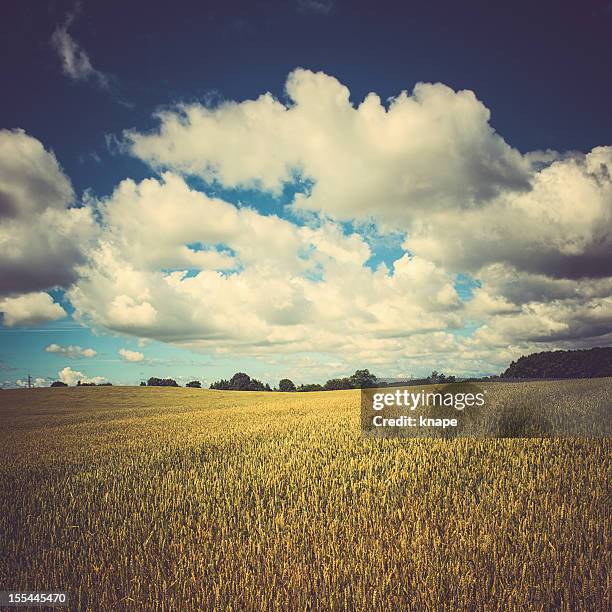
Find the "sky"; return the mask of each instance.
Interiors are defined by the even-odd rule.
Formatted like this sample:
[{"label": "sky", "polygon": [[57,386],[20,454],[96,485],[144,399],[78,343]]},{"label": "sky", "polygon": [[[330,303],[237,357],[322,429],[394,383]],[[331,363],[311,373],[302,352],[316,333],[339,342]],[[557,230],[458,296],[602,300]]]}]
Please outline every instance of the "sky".
[{"label": "sky", "polygon": [[3,3],[0,25],[0,349],[0,385],[21,387],[29,374],[39,387],[54,380],[135,384],[152,376],[209,382],[243,371],[274,386],[286,376],[298,383],[321,382],[365,367],[382,377],[422,376],[434,369],[461,376],[499,373],[520,355],[541,351],[612,345],[612,4],[608,2],[344,2],[340,0],[287,0],[283,2],[85,2],[10,0]]}]

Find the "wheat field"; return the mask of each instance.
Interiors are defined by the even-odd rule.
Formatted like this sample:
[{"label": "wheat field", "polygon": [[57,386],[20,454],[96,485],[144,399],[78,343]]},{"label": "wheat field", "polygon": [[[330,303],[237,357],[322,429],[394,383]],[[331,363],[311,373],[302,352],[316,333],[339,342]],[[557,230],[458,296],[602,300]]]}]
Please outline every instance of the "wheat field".
[{"label": "wheat field", "polygon": [[[360,434],[359,391],[292,394],[224,392],[194,389],[96,387],[4,391],[0,392],[0,589],[67,590],[74,610],[535,610],[609,610],[612,605],[610,523],[611,439],[364,440]],[[495,393],[515,393],[520,387],[498,384]],[[569,383],[547,383],[563,397]]]}]

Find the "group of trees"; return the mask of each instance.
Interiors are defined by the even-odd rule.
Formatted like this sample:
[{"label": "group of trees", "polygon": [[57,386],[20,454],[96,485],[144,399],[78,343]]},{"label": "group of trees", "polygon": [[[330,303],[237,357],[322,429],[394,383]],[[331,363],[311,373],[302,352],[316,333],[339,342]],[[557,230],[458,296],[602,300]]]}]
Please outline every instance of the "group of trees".
[{"label": "group of trees", "polygon": [[[283,392],[310,392],[369,388],[377,386],[383,387],[410,383],[414,384],[433,383],[448,383],[456,381],[454,376],[446,376],[442,373],[435,371],[427,378],[412,381],[390,382],[379,379],[367,369],[358,370],[352,375],[348,377],[329,379],[322,385],[317,383],[303,384],[296,386],[294,382],[287,378],[280,380],[277,390]],[[209,389],[222,390],[251,391],[272,391],[270,384],[265,384],[243,372],[238,372],[229,380],[222,379],[211,384]],[[171,378],[150,377],[146,382],[141,382],[140,386],[180,387],[177,381]],[[189,388],[202,388],[202,383],[198,380],[192,380],[185,385]],[[52,387],[65,387],[69,385],[61,381],[56,381],[51,384]],[[96,383],[91,383],[78,381],[76,386],[96,386]],[[98,383],[98,386],[108,386],[112,384],[108,383]]]},{"label": "group of trees", "polygon": [[[139,386],[164,386],[179,387],[180,385],[174,379],[168,378],[163,379],[155,377],[150,377],[147,382],[141,382]],[[194,388],[201,388],[201,382],[197,380],[194,380],[187,383],[185,387]]]},{"label": "group of trees", "polygon": [[356,372],[349,377],[333,379],[328,380],[323,387],[323,390],[334,390],[357,389],[375,387],[378,383],[378,379],[374,374],[370,373],[368,369],[354,371]]},{"label": "group of trees", "polygon": [[307,392],[322,391],[324,390],[323,386],[317,383],[313,383],[315,384],[303,384],[296,388],[296,391],[301,392]]},{"label": "group of trees", "polygon": [[502,379],[531,379],[554,378],[588,378],[612,376],[612,347],[599,347],[591,349],[575,350],[563,350],[542,352],[520,357],[517,361],[513,361],[501,376]]},{"label": "group of trees", "polygon": [[[377,386],[392,386],[396,384],[405,384],[409,381],[395,382],[388,382],[379,379],[367,369],[358,370],[350,377],[336,378],[327,380],[324,385],[316,383],[296,385],[292,380],[285,378],[279,381],[277,391],[286,392],[307,392],[340,390],[370,388]],[[230,380],[223,379],[212,383],[209,389],[218,390],[251,391],[273,391],[269,384],[265,384],[243,372],[237,372]],[[455,378],[435,371],[428,377],[415,382],[421,383],[447,383],[454,382]],[[150,378],[145,385],[152,386],[179,386],[173,379]],[[201,388],[200,381],[195,380],[190,382],[186,386],[192,388]]]},{"label": "group of trees", "polygon": [[[371,387],[375,386],[377,382],[376,376],[370,373],[366,368],[365,370],[357,370],[352,376],[339,379],[330,379],[324,385],[316,384],[303,384],[297,387],[293,381],[287,378],[280,380],[277,390],[283,392],[305,392],[329,390],[349,389]],[[222,380],[215,382],[210,385],[210,389],[223,390],[264,391],[273,391],[268,384],[264,384],[260,381],[253,379],[248,375],[242,372],[236,374],[229,380]]]},{"label": "group of trees", "polygon": [[450,375],[446,375],[440,371],[440,373],[435,370],[425,379],[425,383],[435,384],[452,383],[456,381],[455,376]]},{"label": "group of trees", "polygon": [[[112,383],[108,382],[97,383],[91,382],[82,382],[79,380],[76,385],[77,387],[104,386],[112,386]],[[67,387],[70,386],[66,383],[58,380],[51,383],[49,387]]]},{"label": "group of trees", "polygon": [[95,383],[93,382],[81,382],[79,379],[76,386],[112,386],[112,383],[108,382]]},{"label": "group of trees", "polygon": [[163,379],[155,377],[148,378],[147,384],[141,383],[141,386],[164,386],[179,387],[178,383],[173,379],[169,378],[165,378]]},{"label": "group of trees", "polygon": [[245,373],[241,372],[235,374],[229,381],[224,379],[214,382],[210,385],[210,389],[223,390],[252,391],[271,391],[269,384],[264,384],[260,381],[252,378]]},{"label": "group of trees", "polygon": [[294,383],[294,382],[289,379],[285,378],[285,379],[280,380],[278,390],[282,392],[294,392],[296,391],[296,387]]}]

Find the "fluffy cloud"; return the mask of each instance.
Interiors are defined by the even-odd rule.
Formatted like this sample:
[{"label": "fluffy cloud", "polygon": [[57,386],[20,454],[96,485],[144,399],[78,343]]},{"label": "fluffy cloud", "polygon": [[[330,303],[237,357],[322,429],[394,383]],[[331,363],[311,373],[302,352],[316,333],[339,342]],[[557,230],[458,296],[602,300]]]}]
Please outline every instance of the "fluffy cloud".
[{"label": "fluffy cloud", "polygon": [[504,346],[519,342],[530,342],[547,343],[551,345],[586,346],[604,345],[612,341],[612,297],[608,296],[600,299],[590,300],[579,297],[563,300],[555,300],[547,303],[531,302],[523,306],[515,313],[504,316],[496,315],[477,331],[476,338],[483,340],[489,346]]},{"label": "fluffy cloud", "polygon": [[129,350],[130,349],[121,348],[118,352],[123,359],[128,362],[142,362],[144,359],[144,354],[141,352]]},{"label": "fluffy cloud", "polygon": [[532,178],[532,187],[527,193],[507,192],[481,208],[468,210],[450,209],[442,211],[433,211],[412,225],[405,247],[450,269],[479,273],[484,266],[501,263],[527,274],[543,275],[561,279],[610,276],[612,248],[612,147],[597,147],[587,155],[575,156],[557,161],[535,173]]},{"label": "fluffy cloud", "polygon": [[218,181],[227,187],[256,185],[276,193],[297,174],[313,182],[311,191],[297,196],[295,206],[328,214],[344,220],[373,216],[388,223],[405,223],[420,213],[452,208],[465,209],[477,208],[506,189],[525,191],[529,189],[530,163],[496,134],[489,123],[490,113],[471,91],[456,92],[442,84],[418,84],[412,93],[402,92],[386,106],[371,92],[357,108],[349,101],[349,90],[334,78],[325,74],[299,69],[289,75],[285,90],[291,103],[285,105],[269,94],[241,103],[228,102],[211,109],[198,104],[184,105],[158,114],[159,128],[153,133],[126,132],[126,141],[131,153],[158,168],[168,168]]},{"label": "fluffy cloud", "polygon": [[63,172],[52,152],[47,152],[39,141],[29,136],[22,130],[0,130],[0,183],[1,187],[0,214],[2,218],[29,218],[33,215],[41,212],[44,208],[63,209],[73,200],[74,196],[70,182]]},{"label": "fluffy cloud", "polygon": [[[335,222],[322,220],[316,230],[292,227],[287,244],[297,244],[310,275],[289,255],[281,259],[290,280],[274,293],[286,297],[285,324],[276,330],[274,317],[259,311],[256,304],[244,305],[242,317],[262,350],[278,342],[277,350],[328,350],[336,342],[339,353],[375,357],[374,350],[396,356],[411,356],[405,338],[425,351],[436,346],[477,362],[528,350],[609,342],[612,327],[608,305],[612,289],[612,147],[597,147],[588,153],[539,151],[521,155],[491,129],[489,110],[469,91],[456,92],[441,84],[418,84],[410,95],[404,91],[384,106],[375,93],[353,106],[347,87],[325,74],[296,69],[286,83],[287,104],[268,94],[241,103],[227,102],[210,109],[199,104],[183,105],[157,114],[159,125],[152,133],[125,132],[125,142],[131,153],[158,169],[169,169],[229,188],[250,187],[277,194],[298,176],[306,187],[294,197],[292,212],[313,212],[322,219],[357,221],[371,219],[383,230],[398,230],[407,236],[402,247],[414,257],[399,256],[389,271],[370,272],[365,266],[368,246],[360,236],[333,235]],[[480,281],[470,301],[459,304],[451,282],[454,273],[468,273]],[[171,287],[194,298],[206,275],[187,276],[177,273],[166,278]],[[223,279],[210,294],[226,293],[231,283],[252,278],[258,264],[255,256],[235,278]],[[451,331],[467,322],[481,329],[471,338],[455,337]],[[407,289],[400,282],[403,273],[420,271],[421,278]],[[213,313],[206,320],[212,335],[224,337]],[[157,299],[142,302],[161,312]],[[422,278],[432,279],[432,285],[421,291]],[[237,248],[230,255],[244,265]],[[353,264],[339,263],[350,252]],[[248,285],[253,297],[261,284]],[[320,282],[308,283],[313,274],[320,274]],[[266,248],[254,240],[255,253]],[[242,339],[245,331],[237,324],[235,330]],[[177,177],[166,175],[166,186]],[[405,304],[398,305],[396,298],[403,295]]]},{"label": "fluffy cloud", "polygon": [[47,382],[45,378],[39,377],[35,377],[29,384],[28,380],[19,379],[15,381],[15,385],[19,387],[28,387],[30,383],[31,385],[38,388],[47,386]]},{"label": "fluffy cloud", "polygon": [[83,249],[95,232],[95,224],[88,208],[70,208],[75,198],[70,182],[61,169],[53,153],[45,150],[41,143],[21,130],[0,130],[0,295],[6,295],[44,290],[56,286],[68,286],[76,277],[74,266],[83,260]]},{"label": "fluffy cloud", "polygon": [[[0,247],[14,259],[8,291],[22,292],[28,270],[44,270],[30,291],[62,283],[80,321],[126,334],[229,355],[254,355],[271,364],[282,354],[282,366],[293,373],[313,360],[308,371],[340,372],[366,364],[409,373],[430,367],[468,373],[498,370],[522,353],[558,347],[579,347],[612,342],[612,213],[612,147],[599,147],[588,153],[533,152],[522,156],[492,130],[489,110],[469,91],[456,92],[441,84],[420,84],[383,105],[375,93],[354,106],[347,88],[328,75],[296,69],[286,83],[287,104],[269,94],[241,103],[226,102],[212,109],[198,104],[182,105],[158,114],[158,128],[149,134],[127,131],[123,140],[130,152],[161,172],[157,178],[122,181],[109,198],[71,209],[72,189],[52,154],[22,132],[7,133],[10,170],[0,174],[0,187],[8,185],[0,202],[0,233],[6,223],[18,223],[16,245],[9,244],[15,229],[0,235]],[[215,189],[253,188],[278,196],[289,182],[300,189],[289,208],[266,215],[243,203],[236,205],[191,187],[184,175],[196,175]],[[377,236],[402,235],[394,259],[371,269],[375,245],[369,225]],[[477,280],[470,300],[461,300],[454,286],[458,272]],[[71,230],[51,229],[50,210]],[[143,354],[122,348],[124,359]]]},{"label": "fluffy cloud", "polygon": [[[365,265],[372,254],[366,242],[357,234],[346,235],[338,225],[326,222],[316,227],[300,226],[272,215],[265,216],[249,208],[240,208],[190,189],[180,177],[166,172],[162,180],[124,181],[110,198],[99,206],[104,230],[98,245],[90,253],[89,264],[80,268],[81,279],[67,292],[79,318],[120,332],[194,347],[251,353],[327,350],[336,352],[360,350],[369,338],[402,336],[438,331],[459,325],[461,305],[451,277],[427,261],[405,254],[388,270],[384,265],[374,271]],[[198,241],[202,253],[228,253],[230,259],[184,260],[184,246]]]},{"label": "fluffy cloud", "polygon": [[34,325],[48,321],[56,320],[68,315],[62,307],[62,306],[54,302],[52,298],[46,293],[30,293],[11,298],[0,299],[0,310],[3,314],[3,324],[8,327]]},{"label": "fluffy cloud", "polygon": [[75,385],[79,381],[82,383],[90,383],[99,384],[106,381],[106,377],[99,376],[89,377],[81,372],[73,370],[68,365],[58,372],[58,379],[70,386]]},{"label": "fluffy cloud", "polygon": [[410,96],[404,91],[385,106],[373,92],[356,107],[349,101],[349,90],[331,76],[299,69],[291,73],[285,87],[290,103],[283,104],[269,94],[241,103],[228,102],[212,109],[198,104],[184,105],[158,114],[159,128],[151,133],[126,132],[126,143],[131,153],[157,168],[168,168],[221,183],[224,187],[257,186],[275,193],[298,175],[312,186],[295,197],[294,208],[313,211],[346,220],[370,218],[408,233],[405,248],[454,271],[477,273],[485,265],[501,261],[522,270],[562,278],[608,275],[612,241],[612,147],[598,147],[586,155],[535,152],[524,156],[510,146],[489,126],[490,112],[470,91],[456,92],[441,84],[418,84]]},{"label": "fluffy cloud", "polygon": [[92,348],[81,348],[80,346],[74,345],[63,346],[53,343],[44,348],[46,352],[61,355],[72,359],[89,358],[96,356],[97,352]]}]

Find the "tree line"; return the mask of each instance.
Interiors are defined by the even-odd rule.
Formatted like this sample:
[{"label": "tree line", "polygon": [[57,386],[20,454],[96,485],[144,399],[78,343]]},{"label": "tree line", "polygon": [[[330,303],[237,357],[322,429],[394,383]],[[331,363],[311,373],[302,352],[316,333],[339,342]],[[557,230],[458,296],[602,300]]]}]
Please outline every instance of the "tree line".
[{"label": "tree line", "polygon": [[[612,347],[597,347],[592,349],[547,351],[523,356],[514,362],[499,376],[492,376],[468,379],[473,381],[486,380],[490,382],[526,379],[612,377]],[[427,377],[417,379],[395,380],[391,381],[378,378],[367,369],[361,369],[348,377],[328,379],[324,384],[315,383],[296,385],[293,381],[287,378],[280,380],[278,387],[273,389],[269,386],[243,372],[238,372],[228,380],[223,379],[212,383],[210,389],[223,390],[258,391],[308,392],[366,388],[371,387],[388,387],[409,385],[454,383],[457,379],[453,376],[434,371]],[[174,379],[151,377],[145,382],[141,382],[140,386],[164,386],[177,387],[181,386]],[[190,388],[202,388],[202,383],[196,379],[185,384]],[[64,381],[54,381],[50,387],[64,387],[68,386]],[[97,386],[92,383],[78,381],[77,386]],[[99,386],[111,386],[110,381],[96,385]]]},{"label": "tree line", "polygon": [[[272,389],[269,384],[256,379],[243,372],[239,372],[233,375],[229,380],[223,379],[211,383],[209,388],[215,390],[257,391],[305,392],[349,389],[373,387],[384,383],[366,369],[358,370],[350,377],[330,379],[323,385],[316,383],[296,386],[294,382],[287,378],[280,380],[277,388]],[[140,382],[141,386],[179,386],[175,380],[170,378],[162,379],[153,377],[144,382]],[[201,388],[200,381],[195,380],[187,383],[186,387]]]},{"label": "tree line", "polygon": [[[76,384],[77,387],[104,386],[112,386],[112,383],[108,382],[97,383],[91,382],[82,382],[79,380]],[[62,381],[55,381],[50,384],[50,387],[68,387],[69,385]]]},{"label": "tree line", "polygon": [[597,347],[592,349],[572,350],[561,350],[536,353],[520,357],[517,361],[513,361],[502,375],[500,379],[531,379],[554,378],[584,378],[607,377],[612,376],[612,347]]},{"label": "tree line", "polygon": [[273,389],[267,384],[263,384],[260,380],[252,379],[248,374],[241,372],[237,373],[229,380],[222,380],[214,382],[210,385],[210,389],[223,390],[256,391],[306,392],[316,391],[350,389],[376,386],[377,377],[366,370],[358,370],[350,377],[328,380],[324,385],[318,384],[309,384],[296,386],[294,382],[287,378],[280,380],[277,388]]},{"label": "tree line", "polygon": [[[436,371],[426,378],[397,381],[389,381],[378,378],[367,369],[362,369],[347,377],[329,379],[323,384],[316,383],[302,384],[298,386],[291,380],[286,378],[280,380],[278,386],[273,389],[270,385],[254,378],[243,372],[236,373],[229,380],[223,379],[211,383],[209,388],[215,390],[254,391],[308,392],[358,389],[376,387],[399,386],[409,384],[451,383],[455,381],[455,376],[447,376]],[[142,381],[139,386],[166,387],[180,387],[176,379],[168,378],[151,377],[146,381]],[[189,388],[202,388],[202,383],[198,380],[193,380],[184,385]],[[61,381],[56,381],[51,384],[52,387],[65,387],[69,385]],[[77,386],[97,386],[95,383],[82,383],[78,381]],[[98,386],[108,386],[112,383],[99,383]]]},{"label": "tree line", "polygon": [[246,373],[237,373],[229,380],[216,381],[210,385],[210,389],[225,390],[258,391],[305,392],[343,390],[406,385],[407,384],[419,384],[450,383],[455,381],[455,377],[446,375],[435,371],[428,377],[416,380],[388,381],[379,378],[367,369],[356,370],[351,376],[347,377],[329,379],[323,384],[315,383],[296,385],[291,379],[285,378],[280,380],[277,388],[271,389],[268,384],[264,385],[259,381],[251,378]]}]

